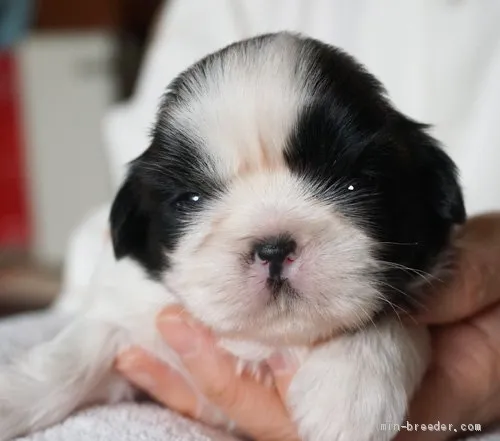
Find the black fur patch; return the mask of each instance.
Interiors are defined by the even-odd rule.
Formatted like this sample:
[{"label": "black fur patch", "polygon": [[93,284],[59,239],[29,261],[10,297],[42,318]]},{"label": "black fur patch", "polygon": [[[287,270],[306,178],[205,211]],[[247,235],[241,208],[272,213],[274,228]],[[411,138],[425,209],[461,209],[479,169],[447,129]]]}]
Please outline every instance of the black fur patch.
[{"label": "black fur patch", "polygon": [[[131,164],[129,175],[119,192],[113,204],[110,220],[115,254],[118,259],[128,255],[141,263],[152,277],[158,278],[162,271],[168,267],[169,263],[165,252],[174,250],[179,238],[194,216],[200,212],[205,201],[216,196],[223,188],[222,184],[204,173],[210,166],[210,159],[203,156],[192,140],[168,124],[168,119],[157,126],[154,131],[152,143],[148,150]],[[183,195],[199,194],[199,201],[191,205],[178,205]]]}]

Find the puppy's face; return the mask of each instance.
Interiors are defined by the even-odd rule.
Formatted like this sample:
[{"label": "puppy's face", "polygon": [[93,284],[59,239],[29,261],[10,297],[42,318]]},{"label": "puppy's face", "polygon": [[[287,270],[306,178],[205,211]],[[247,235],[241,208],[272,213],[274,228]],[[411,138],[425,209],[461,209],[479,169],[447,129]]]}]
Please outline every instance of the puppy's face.
[{"label": "puppy's face", "polygon": [[204,59],[178,77],[170,87],[162,103],[150,148],[132,164],[129,176],[115,201],[111,217],[115,250],[118,258],[128,255],[143,264],[151,276],[161,280],[194,315],[219,332],[278,344],[307,344],[340,330],[360,327],[381,312],[413,306],[415,299],[412,289],[424,273],[431,271],[440,252],[445,248],[452,226],[465,220],[463,202],[452,162],[421,127],[396,111],[384,97],[379,83],[348,56],[316,41],[287,34],[274,34],[238,43]]}]

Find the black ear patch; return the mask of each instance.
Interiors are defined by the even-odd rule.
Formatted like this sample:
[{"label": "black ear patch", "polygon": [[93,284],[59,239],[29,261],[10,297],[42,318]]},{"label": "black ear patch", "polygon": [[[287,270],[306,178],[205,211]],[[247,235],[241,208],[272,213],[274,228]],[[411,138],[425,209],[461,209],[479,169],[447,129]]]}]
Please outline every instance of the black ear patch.
[{"label": "black ear patch", "polygon": [[161,251],[161,241],[158,234],[156,215],[150,200],[150,196],[142,184],[139,177],[132,171],[119,191],[113,203],[110,216],[111,233],[115,256],[118,260],[127,256],[136,260],[144,266],[151,275],[157,275],[166,263]]},{"label": "black ear patch", "polygon": [[118,259],[128,255],[137,253],[144,243],[148,233],[150,221],[148,214],[141,209],[139,196],[135,187],[133,178],[129,177],[124,183],[117,194],[113,203],[110,216],[111,232],[115,256]]},{"label": "black ear patch", "polygon": [[435,139],[426,133],[427,126],[413,122],[405,118],[403,125],[412,126],[413,130],[406,131],[411,135],[407,137],[407,141],[410,145],[412,156],[420,180],[418,184],[422,189],[428,200],[431,212],[435,213],[440,221],[451,226],[464,223],[466,219],[466,213],[464,201],[456,165]]},{"label": "black ear patch", "polygon": [[441,219],[452,224],[461,224],[465,222],[466,216],[466,212],[461,188],[459,182],[457,170],[455,165],[445,152],[433,145],[427,153],[427,157],[423,166],[428,170],[427,175],[424,179],[425,184],[428,188],[430,194],[434,188],[433,208]]}]

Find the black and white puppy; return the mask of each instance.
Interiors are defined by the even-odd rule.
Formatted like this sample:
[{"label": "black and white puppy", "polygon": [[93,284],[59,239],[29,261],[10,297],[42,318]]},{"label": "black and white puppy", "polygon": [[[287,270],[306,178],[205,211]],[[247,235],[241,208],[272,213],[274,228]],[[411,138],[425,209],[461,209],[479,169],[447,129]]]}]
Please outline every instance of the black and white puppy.
[{"label": "black and white puppy", "polygon": [[301,366],[289,390],[288,405],[304,440],[384,441],[395,435],[379,430],[382,423],[399,423],[405,416],[407,405],[427,366],[428,341],[425,330],[403,328],[396,313],[418,304],[418,287],[435,268],[448,244],[453,227],[465,220],[464,206],[454,164],[422,126],[401,114],[387,100],[381,85],[347,54],[318,41],[284,32],[239,42],[208,56],[184,72],[172,83],[162,101],[150,147],[131,164],[129,174],[115,200],[110,217],[113,247],[109,244],[89,291],[88,308],[52,341],[35,348],[15,364],[0,369],[0,441],[56,423],[79,407],[94,402],[114,402],[132,397],[132,388],[111,370],[116,352],[131,344],[139,344],[184,372],[175,354],[156,336],[155,315],[168,304],[179,303],[223,338],[221,344],[247,363],[257,363],[279,350],[299,357]]}]

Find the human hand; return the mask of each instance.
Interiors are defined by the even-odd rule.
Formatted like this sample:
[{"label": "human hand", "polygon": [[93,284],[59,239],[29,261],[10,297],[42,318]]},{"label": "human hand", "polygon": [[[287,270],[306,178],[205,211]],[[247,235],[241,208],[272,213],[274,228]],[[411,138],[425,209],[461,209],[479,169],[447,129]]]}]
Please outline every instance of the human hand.
[{"label": "human hand", "polygon": [[484,427],[500,421],[500,214],[490,214],[470,219],[460,232],[455,243],[458,249],[458,261],[451,280],[437,284],[433,290],[436,298],[429,298],[428,309],[416,320],[421,324],[430,325],[433,348],[433,359],[427,374],[410,407],[408,422],[415,424],[453,424],[452,431],[425,431],[417,430],[401,432],[396,441],[441,441],[455,437],[463,431],[462,424],[480,424]]},{"label": "human hand", "polygon": [[[289,441],[298,440],[296,429],[284,405],[284,398],[296,369],[293,361],[282,357],[272,357],[268,363],[274,377],[275,385],[271,387],[264,385],[245,373],[238,376],[235,357],[217,347],[214,338],[208,330],[193,320],[182,308],[175,306],[164,309],[158,318],[158,329],[168,345],[177,352],[200,392],[229,417],[240,431],[258,441]],[[211,423],[212,416],[200,408],[197,397],[190,386],[179,373],[139,348],[132,348],[118,356],[116,368],[135,385],[171,409],[189,417]]]}]

